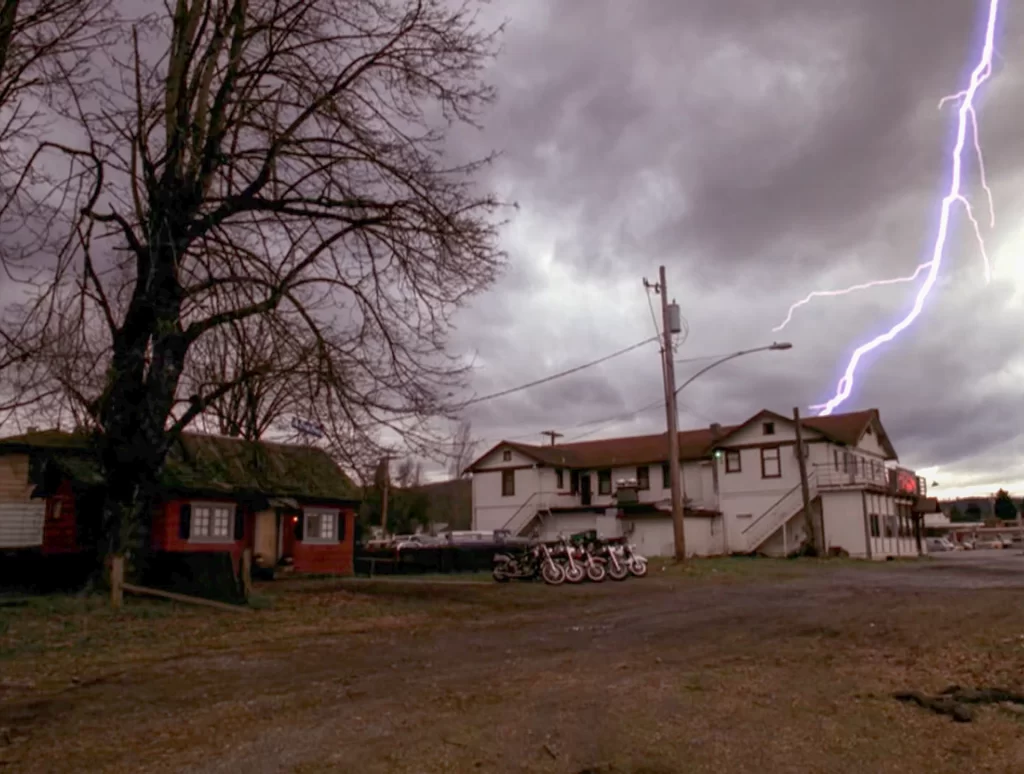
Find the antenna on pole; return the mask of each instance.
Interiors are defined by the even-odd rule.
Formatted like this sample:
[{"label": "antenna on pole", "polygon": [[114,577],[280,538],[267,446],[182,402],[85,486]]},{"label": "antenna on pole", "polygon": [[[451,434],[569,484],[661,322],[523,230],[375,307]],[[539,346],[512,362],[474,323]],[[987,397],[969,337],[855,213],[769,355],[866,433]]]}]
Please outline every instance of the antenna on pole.
[{"label": "antenna on pole", "polygon": [[556,442],[556,438],[563,437],[564,434],[551,430],[547,430],[549,431],[544,431],[540,434],[550,437],[550,445],[554,446]]}]

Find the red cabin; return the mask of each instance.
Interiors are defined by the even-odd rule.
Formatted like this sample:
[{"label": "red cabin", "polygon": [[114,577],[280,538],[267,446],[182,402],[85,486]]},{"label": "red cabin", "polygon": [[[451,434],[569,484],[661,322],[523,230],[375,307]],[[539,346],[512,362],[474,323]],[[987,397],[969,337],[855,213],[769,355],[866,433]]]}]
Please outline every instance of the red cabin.
[{"label": "red cabin", "polygon": [[[326,452],[314,447],[244,440],[219,436],[187,433],[171,448],[162,479],[162,492],[150,521],[150,548],[160,552],[230,551],[236,561],[246,547],[252,550],[256,566],[285,567],[305,573],[351,574],[353,568],[355,513],[359,500],[357,487]],[[0,551],[34,551],[46,556],[79,553],[86,545],[85,535],[99,520],[104,480],[85,436],[51,430],[0,439]]]}]

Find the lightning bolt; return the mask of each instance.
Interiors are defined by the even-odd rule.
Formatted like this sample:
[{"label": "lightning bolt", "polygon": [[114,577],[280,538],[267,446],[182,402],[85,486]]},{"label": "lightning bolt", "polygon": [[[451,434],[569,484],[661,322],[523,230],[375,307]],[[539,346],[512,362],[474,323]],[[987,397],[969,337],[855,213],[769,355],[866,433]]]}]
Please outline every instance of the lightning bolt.
[{"label": "lightning bolt", "polygon": [[991,280],[991,270],[979,224],[967,199],[962,192],[963,153],[969,124],[971,128],[974,147],[979,162],[981,181],[988,196],[990,222],[994,225],[994,211],[991,192],[986,181],[979,138],[974,100],[979,89],[991,76],[995,33],[999,9],[999,0],[990,0],[984,44],[979,61],[973,71],[967,88],[940,101],[939,107],[950,101],[959,101],[957,135],[952,154],[952,172],[949,192],[942,201],[939,223],[931,260],[920,265],[912,276],[878,281],[840,291],[825,291],[813,294],[791,307],[788,321],[796,307],[808,302],[815,295],[838,295],[883,284],[912,281],[927,268],[927,275],[916,296],[912,307],[905,317],[885,332],[858,347],[852,354],[834,395],[828,402],[810,408],[819,411],[819,416],[828,415],[848,399],[852,391],[858,366],[866,354],[893,340],[917,319],[938,277],[944,255],[953,205],[958,203],[962,205],[973,227],[981,249],[986,281]]}]

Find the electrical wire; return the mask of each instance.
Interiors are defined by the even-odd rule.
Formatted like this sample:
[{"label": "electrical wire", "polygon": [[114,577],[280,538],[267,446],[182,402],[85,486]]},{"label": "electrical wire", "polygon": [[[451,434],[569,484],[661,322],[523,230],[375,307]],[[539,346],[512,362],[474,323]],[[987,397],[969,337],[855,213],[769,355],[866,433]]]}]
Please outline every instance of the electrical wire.
[{"label": "electrical wire", "polygon": [[637,349],[645,345],[658,340],[657,336],[649,338],[601,358],[549,376],[497,392],[471,399],[455,407],[455,411],[490,400],[516,393],[526,389],[550,382],[595,366]]}]

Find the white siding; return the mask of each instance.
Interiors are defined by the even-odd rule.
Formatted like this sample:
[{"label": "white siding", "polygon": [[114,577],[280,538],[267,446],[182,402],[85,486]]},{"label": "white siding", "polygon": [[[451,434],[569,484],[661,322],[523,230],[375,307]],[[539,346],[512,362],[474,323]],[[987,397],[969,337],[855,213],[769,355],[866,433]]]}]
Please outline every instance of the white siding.
[{"label": "white siding", "polygon": [[827,548],[838,547],[848,552],[851,557],[867,558],[866,529],[862,496],[862,492],[858,491],[826,492],[822,494],[822,501],[825,541]]},{"label": "white siding", "polygon": [[861,452],[882,458],[886,456],[881,444],[878,439],[877,430],[872,424],[869,433],[864,434],[855,448]]}]

